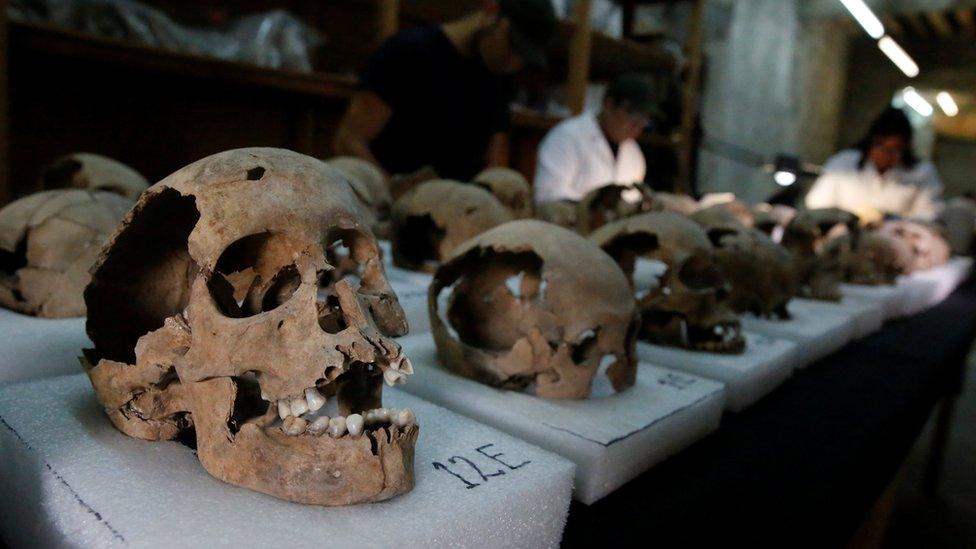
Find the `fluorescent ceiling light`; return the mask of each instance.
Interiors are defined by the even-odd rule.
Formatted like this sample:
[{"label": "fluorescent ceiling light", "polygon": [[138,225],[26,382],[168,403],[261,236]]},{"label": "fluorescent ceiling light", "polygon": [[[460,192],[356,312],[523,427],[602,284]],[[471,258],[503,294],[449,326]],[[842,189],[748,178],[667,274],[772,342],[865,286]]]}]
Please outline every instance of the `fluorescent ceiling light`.
[{"label": "fluorescent ceiling light", "polygon": [[882,52],[885,53],[894,64],[906,75],[911,78],[918,76],[919,72],[919,68],[915,61],[908,54],[895,40],[888,36],[885,36],[879,40],[878,45]]},{"label": "fluorescent ceiling light", "polygon": [[861,0],[840,0],[840,1],[867,33],[874,39],[881,39],[885,34],[884,27],[881,21],[865,3]]},{"label": "fluorescent ceiling light", "polygon": [[942,91],[937,94],[936,100],[941,109],[947,116],[952,117],[956,116],[959,112],[959,108],[953,98],[948,92]]},{"label": "fluorescent ceiling light", "polygon": [[796,174],[788,171],[777,171],[774,175],[774,181],[781,186],[789,186],[795,183],[797,179]]},{"label": "fluorescent ceiling light", "polygon": [[918,113],[925,117],[931,116],[934,112],[933,106],[912,87],[908,87],[903,90],[902,95],[905,102],[908,105]]}]

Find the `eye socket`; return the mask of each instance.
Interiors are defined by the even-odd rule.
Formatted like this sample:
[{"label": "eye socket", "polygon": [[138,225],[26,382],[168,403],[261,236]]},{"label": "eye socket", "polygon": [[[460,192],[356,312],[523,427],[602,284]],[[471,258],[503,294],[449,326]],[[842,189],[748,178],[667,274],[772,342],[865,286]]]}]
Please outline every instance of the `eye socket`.
[{"label": "eye socket", "polygon": [[289,300],[301,285],[301,276],[294,260],[305,251],[306,246],[291,238],[278,233],[264,232],[247,236],[237,240],[225,249],[218,260],[213,274],[208,282],[208,287],[218,309],[225,315],[232,318],[243,318],[274,310]]}]

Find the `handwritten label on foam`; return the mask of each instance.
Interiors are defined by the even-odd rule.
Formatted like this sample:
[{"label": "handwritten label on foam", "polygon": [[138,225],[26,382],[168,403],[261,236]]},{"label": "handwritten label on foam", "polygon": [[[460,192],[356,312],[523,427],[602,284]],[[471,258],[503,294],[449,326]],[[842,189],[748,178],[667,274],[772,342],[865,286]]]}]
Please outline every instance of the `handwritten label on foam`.
[{"label": "handwritten label on foam", "polygon": [[455,477],[468,489],[476,488],[488,482],[493,478],[503,476],[533,463],[529,460],[520,461],[509,457],[503,457],[507,454],[493,448],[496,444],[488,443],[474,449],[472,453],[466,456],[458,455],[451,456],[442,462],[432,462],[433,468]]}]

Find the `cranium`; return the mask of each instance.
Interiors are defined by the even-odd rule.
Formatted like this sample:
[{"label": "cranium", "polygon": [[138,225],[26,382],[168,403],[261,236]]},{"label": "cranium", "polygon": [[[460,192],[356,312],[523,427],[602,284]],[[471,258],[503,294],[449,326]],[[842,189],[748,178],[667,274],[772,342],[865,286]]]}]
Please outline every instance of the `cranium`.
[{"label": "cranium", "polygon": [[102,245],[133,202],[111,192],[76,190],[44,191],[19,199],[0,210],[0,305],[27,314],[51,318],[85,316],[83,291],[90,278],[88,270],[95,260]]},{"label": "cranium", "polygon": [[602,226],[610,222],[657,209],[652,193],[649,187],[643,184],[609,184],[588,192],[578,204],[577,221],[577,230],[580,234],[587,235]]},{"label": "cranium", "polygon": [[390,219],[393,200],[384,175],[380,169],[368,161],[355,157],[334,157],[326,163],[343,173],[352,186],[356,195],[363,203],[368,211],[375,219],[371,226],[375,235],[380,238],[388,238],[390,230]]},{"label": "cranium", "polygon": [[729,300],[729,284],[715,260],[713,247],[705,233],[694,221],[671,212],[645,213],[608,224],[593,233],[590,238],[612,256],[632,279],[636,260],[642,256],[663,262],[667,267],[657,286],[637,298],[642,318],[641,337],[651,342],[713,352],[738,353],[745,349],[739,321],[732,310]]},{"label": "cranium", "polygon": [[796,209],[786,205],[761,203],[752,208],[753,223],[753,227],[765,233],[775,242],[780,242],[787,226],[796,214]]},{"label": "cranium", "polygon": [[694,213],[699,209],[699,205],[697,201],[689,195],[664,192],[655,192],[651,195],[661,211],[673,212],[683,215],[688,216]]},{"label": "cranium", "polygon": [[[382,382],[395,383],[413,371],[398,344],[388,338],[406,333],[404,314],[388,283],[361,205],[339,173],[316,159],[280,149],[253,148],[220,153],[191,164],[148,189],[103,250],[92,271],[92,280],[85,292],[92,349],[86,350],[84,363],[95,392],[115,426],[130,436],[153,440],[174,438],[194,426],[198,455],[204,468],[218,479],[292,501],[329,506],[383,500],[412,489],[413,450],[419,429],[410,410],[392,411],[381,407]],[[341,239],[363,268],[360,284],[331,278],[324,249]]]},{"label": "cranium", "polygon": [[789,318],[787,304],[797,291],[798,279],[794,262],[790,252],[775,243],[765,234],[759,230],[743,226],[733,212],[720,206],[714,206],[699,211],[691,216],[705,231],[715,248],[715,255],[718,263],[731,285],[730,297],[732,308],[738,313],[749,312],[762,317],[776,316],[783,319]]},{"label": "cranium", "polygon": [[[603,359],[610,363],[606,372],[617,392],[633,385],[637,371],[634,349],[639,322],[635,303],[626,278],[615,263],[593,243],[567,229],[535,220],[518,220],[496,227],[463,244],[438,269],[429,290],[429,313],[440,360],[449,370],[487,384],[512,389],[523,389],[531,385],[536,395],[548,398],[586,398]],[[448,289],[444,320],[439,298]]]},{"label": "cranium", "polygon": [[842,281],[862,285],[871,285],[894,284],[898,275],[906,272],[911,252],[906,243],[894,238],[874,232],[861,232],[856,234],[844,234],[829,241],[824,248],[823,255],[830,262],[836,262],[842,265]]},{"label": "cranium", "polygon": [[71,188],[108,191],[128,198],[134,201],[149,185],[148,181],[140,174],[130,167],[113,159],[93,153],[73,153],[57,159],[43,170],[41,181],[42,188],[49,189]]},{"label": "cranium", "polygon": [[577,225],[578,203],[567,200],[560,200],[558,201],[552,201],[536,203],[535,208],[537,219],[558,225],[575,231]]},{"label": "cranium", "polygon": [[527,180],[522,174],[515,170],[503,167],[492,167],[484,170],[475,176],[474,183],[487,189],[504,205],[510,209],[515,219],[531,218],[533,214],[532,209],[532,190]]},{"label": "cranium", "polygon": [[394,265],[409,270],[433,272],[441,261],[454,249],[463,242],[491,228],[511,220],[513,216],[506,207],[488,191],[478,186],[447,180],[434,180],[425,182],[410,190],[395,204],[393,215],[392,256]]},{"label": "cranium", "polygon": [[904,220],[885,222],[879,230],[879,234],[886,235],[906,243],[911,255],[907,265],[906,273],[929,269],[947,263],[951,254],[951,250],[944,234],[939,228],[923,223]]},{"label": "cranium", "polygon": [[844,234],[858,232],[858,218],[853,213],[834,208],[799,210],[784,230],[782,244],[794,255],[800,280],[799,296],[820,300],[839,301],[841,297],[839,285],[843,278],[843,263],[838,256],[829,256],[822,254],[823,249],[828,241]]}]

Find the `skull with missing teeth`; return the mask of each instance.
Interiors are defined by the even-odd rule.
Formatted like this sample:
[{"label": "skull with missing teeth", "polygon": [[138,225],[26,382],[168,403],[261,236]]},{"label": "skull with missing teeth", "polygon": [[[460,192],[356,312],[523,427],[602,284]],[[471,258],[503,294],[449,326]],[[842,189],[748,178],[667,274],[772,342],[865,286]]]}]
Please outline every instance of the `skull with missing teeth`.
[{"label": "skull with missing teeth", "polygon": [[[223,152],[189,165],[148,189],[101,253],[85,295],[88,308],[88,333],[95,347],[86,351],[86,369],[98,397],[116,427],[130,436],[151,440],[172,439],[191,426],[195,429],[198,456],[207,472],[224,481],[296,502],[331,506],[385,500],[413,488],[413,451],[419,428],[411,411],[382,408],[381,384],[399,382],[413,370],[393,337],[407,332],[404,314],[384,274],[377,247],[359,203],[339,173],[318,160],[286,150],[255,148]],[[361,281],[333,278],[325,249],[340,239],[361,266]]]},{"label": "skull with missing teeth", "polygon": [[429,312],[439,357],[445,367],[459,374],[490,385],[519,390],[531,387],[536,395],[548,398],[585,398],[601,365],[616,391],[632,386],[636,375],[635,343],[639,319],[627,280],[614,261],[592,243],[568,229],[535,220],[519,220],[496,227],[463,244],[436,272],[428,297]]},{"label": "skull with missing teeth", "polygon": [[858,232],[858,217],[850,212],[834,208],[825,208],[798,211],[785,229],[781,243],[793,254],[800,280],[798,295],[807,298],[830,301],[838,301],[842,298],[839,285],[843,279],[843,263],[840,257],[823,253],[826,245],[830,240],[849,233],[854,234]]},{"label": "skull with missing teeth", "polygon": [[638,294],[638,305],[642,318],[641,337],[653,343],[677,346],[703,351],[726,353],[740,353],[746,348],[740,325],[729,301],[730,285],[716,262],[713,247],[703,230],[694,222],[680,215],[668,212],[642,214],[605,225],[593,233],[590,238],[614,258],[633,281],[637,261],[642,258],[663,262],[665,268],[656,285],[648,289],[646,294]]}]

